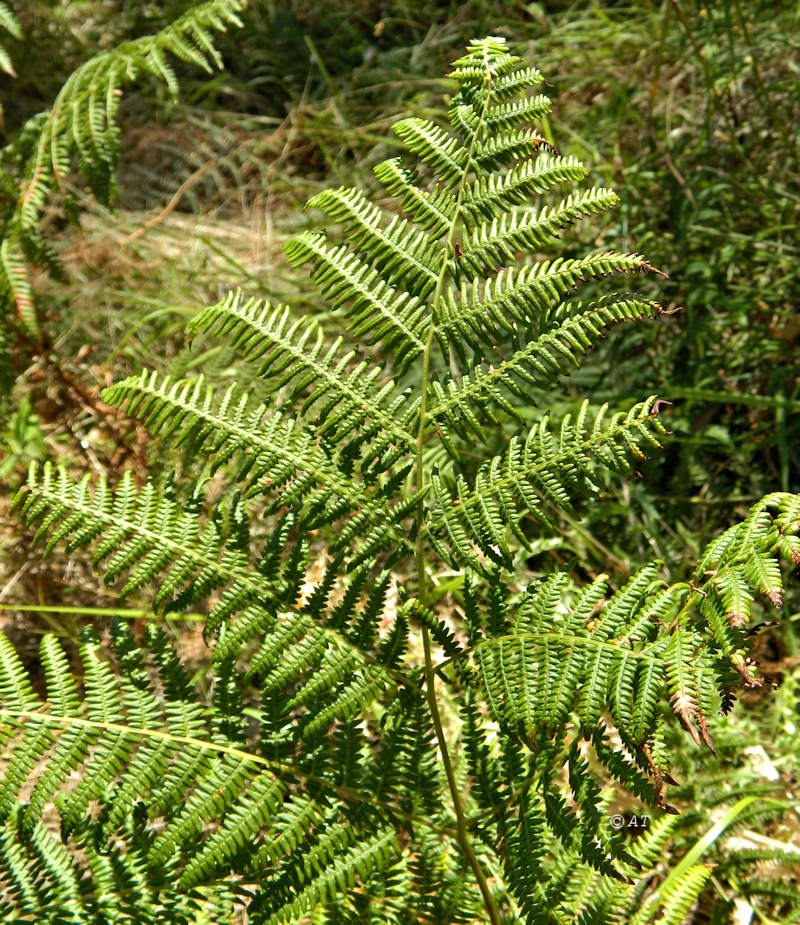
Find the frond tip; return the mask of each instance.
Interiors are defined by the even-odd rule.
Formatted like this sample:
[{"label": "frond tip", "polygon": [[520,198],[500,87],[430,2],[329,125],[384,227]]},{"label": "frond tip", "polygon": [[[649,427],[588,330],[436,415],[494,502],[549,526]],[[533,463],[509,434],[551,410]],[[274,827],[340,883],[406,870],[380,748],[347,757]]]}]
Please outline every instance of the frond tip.
[{"label": "frond tip", "polygon": [[[19,21],[13,11],[6,2],[0,2],[0,27],[14,38],[20,41],[23,37],[22,30]],[[13,77],[17,76],[10,57],[4,46],[0,45],[0,69]]]},{"label": "frond tip", "polygon": [[[29,263],[48,264],[50,251],[42,232],[41,215],[50,196],[56,191],[74,206],[67,180],[75,164],[92,192],[104,203],[112,202],[115,193],[116,169],[120,153],[120,133],[117,122],[123,87],[147,73],[164,82],[174,97],[180,89],[171,61],[176,58],[209,72],[223,63],[214,43],[214,35],[242,22],[238,17],[247,0],[209,0],[192,5],[184,14],[156,34],[134,38],[113,49],[99,53],[73,72],[61,89],[50,111],[33,117],[20,134],[33,133],[32,155],[15,164],[13,146],[5,151],[4,166],[20,173],[14,182],[20,194],[5,228],[0,263],[0,293],[7,313],[16,313],[27,335],[38,341],[39,328],[29,276]],[[0,26],[17,35],[18,25],[5,3],[0,3]],[[0,46],[0,67],[9,70],[11,64]]]}]

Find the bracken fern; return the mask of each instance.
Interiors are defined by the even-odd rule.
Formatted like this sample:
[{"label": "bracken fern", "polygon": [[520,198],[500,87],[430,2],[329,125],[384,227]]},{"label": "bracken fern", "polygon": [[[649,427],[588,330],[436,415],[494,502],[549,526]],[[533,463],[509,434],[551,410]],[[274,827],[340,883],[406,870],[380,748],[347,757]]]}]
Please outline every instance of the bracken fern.
[{"label": "bracken fern", "polygon": [[[285,248],[293,266],[310,265],[312,279],[344,331],[333,339],[315,319],[235,293],[196,316],[189,334],[223,340],[251,368],[252,389],[169,379],[147,371],[107,389],[103,397],[184,454],[191,481],[76,482],[50,465],[32,472],[17,505],[46,549],[89,550],[98,571],[126,597],[152,592],[154,610],[166,614],[208,601],[205,629],[213,675],[210,693],[197,687],[164,631],[152,624],[140,640],[122,623],[114,624],[108,653],[93,629],[83,633],[77,678],[56,638],[45,637],[40,655],[48,694],[40,697],[8,640],[0,643],[0,719],[4,747],[0,841],[0,907],[6,920],[24,922],[230,922],[243,906],[251,922],[375,922],[682,923],[713,871],[701,862],[664,881],[661,863],[676,819],[665,795],[670,765],[664,730],[677,717],[698,745],[712,747],[712,718],[737,686],[759,684],[749,656],[751,607],[758,596],[780,604],[781,561],[800,562],[800,498],[771,494],[706,551],[690,583],[669,584],[661,562],[646,563],[617,591],[601,576],[582,584],[565,570],[530,581],[523,550],[566,509],[595,494],[607,473],[628,473],[666,434],[655,397],[617,412],[584,404],[560,420],[531,419],[531,407],[613,324],[659,317],[660,305],[635,293],[578,299],[573,292],[602,277],[653,271],[642,255],[604,251],[577,260],[545,256],[567,224],[615,205],[612,191],[590,188],[545,202],[555,187],[583,182],[586,168],[557,152],[531,125],[549,110],[540,74],[509,53],[502,39],[475,41],[449,74],[456,86],[447,125],[410,117],[394,127],[407,152],[376,167],[387,208],[353,188],[324,192],[311,201],[342,233],[304,232]],[[618,787],[652,810],[654,824],[632,843],[608,823]],[[229,486],[220,502],[209,501],[208,482]],[[54,804],[61,832],[45,822]],[[456,605],[442,607],[449,587]]]},{"label": "bracken fern", "polygon": [[[161,32],[127,41],[115,48],[96,55],[72,73],[49,110],[35,115],[21,130],[14,144],[5,148],[0,157],[0,189],[9,208],[0,217],[2,240],[0,244],[0,319],[3,327],[18,326],[22,336],[38,344],[42,334],[30,278],[31,263],[58,271],[58,258],[42,232],[42,213],[55,192],[61,195],[67,215],[74,217],[77,207],[70,185],[75,167],[86,185],[104,204],[113,200],[121,134],[117,122],[123,87],[145,74],[163,82],[172,94],[178,94],[178,80],[171,60],[180,60],[209,71],[223,62],[213,43],[213,34],[239,22],[237,16],[246,0],[210,0],[197,4]],[[19,26],[5,3],[0,3],[0,26],[18,37]],[[5,53],[0,46],[0,69],[11,69]]]}]

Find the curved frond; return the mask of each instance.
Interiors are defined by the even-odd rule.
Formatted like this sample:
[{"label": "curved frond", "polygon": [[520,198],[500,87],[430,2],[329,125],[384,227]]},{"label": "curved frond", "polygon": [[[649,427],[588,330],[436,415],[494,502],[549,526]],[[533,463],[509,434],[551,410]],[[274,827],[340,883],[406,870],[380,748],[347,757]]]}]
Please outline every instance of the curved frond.
[{"label": "curved frond", "polygon": [[546,193],[556,184],[579,181],[585,178],[588,172],[583,164],[571,155],[566,157],[544,154],[534,159],[520,161],[504,174],[498,173],[480,177],[472,183],[467,185],[461,197],[461,207],[465,214],[465,223],[469,232],[474,217],[482,216],[489,219],[508,214],[511,206],[525,204],[536,194]]},{"label": "curved frond", "polygon": [[[175,661],[163,658],[154,677],[125,627],[116,626],[113,649],[127,671],[120,680],[100,655],[97,635],[85,634],[81,651],[86,681],[83,698],[74,689],[65,701],[59,691],[70,671],[55,639],[45,636],[43,663],[49,666],[47,702],[22,687],[18,696],[8,696],[25,670],[4,636],[0,637],[0,728],[12,749],[3,782],[7,797],[0,824],[0,882],[11,886],[4,894],[22,914],[50,913],[50,902],[66,905],[78,925],[90,925],[99,889],[107,909],[128,902],[153,921],[161,916],[186,925],[197,920],[198,898],[222,889],[222,904],[231,875],[260,881],[251,906],[276,910],[297,898],[297,877],[306,882],[305,902],[313,904],[352,888],[356,878],[387,867],[399,854],[398,835],[389,810],[372,809],[368,793],[345,802],[336,783],[317,774],[316,797],[292,792],[304,772],[278,760],[272,761],[219,731],[226,718],[224,697],[209,709],[202,707]],[[62,827],[82,854],[78,861],[40,821],[42,807],[55,799]],[[124,844],[128,850],[107,869],[97,866],[103,840],[110,840],[112,856]],[[313,809],[288,845],[287,818]],[[24,789],[31,793],[29,804],[19,812],[13,804]],[[156,652],[165,641],[157,630],[150,637]],[[136,900],[125,894],[138,873]],[[103,799],[104,809],[97,819],[92,802]],[[50,764],[42,774],[40,759],[46,750]],[[69,785],[78,770],[81,776],[76,788]],[[30,857],[35,875],[24,875]]]},{"label": "curved frond", "polygon": [[338,190],[327,190],[315,196],[307,203],[307,207],[318,208],[335,221],[343,225],[351,243],[362,256],[370,260],[375,270],[393,286],[402,287],[418,298],[425,299],[435,289],[443,256],[440,249],[436,247],[436,239],[396,215],[384,230],[382,211],[375,206],[358,190],[351,188]]},{"label": "curved frond", "polygon": [[313,436],[277,414],[269,414],[248,395],[231,385],[221,397],[201,376],[194,380],[173,380],[145,370],[140,376],[121,381],[104,392],[104,400],[138,418],[153,433],[178,445],[184,445],[193,453],[203,450],[213,461],[213,471],[239,453],[245,458],[235,481],[243,481],[248,494],[277,494],[275,505],[294,504],[294,499],[312,490],[312,486],[322,486],[322,495],[311,494],[311,508],[323,510],[334,491],[339,501],[349,496],[355,506],[355,492],[344,477],[338,480],[334,469],[314,442]]},{"label": "curved frond", "polygon": [[431,121],[413,117],[399,121],[393,125],[393,130],[409,151],[431,170],[447,191],[458,185],[468,164],[467,151],[457,136],[450,134]]},{"label": "curved frond", "polygon": [[594,188],[580,193],[574,193],[554,207],[544,207],[539,211],[504,210],[500,215],[466,228],[460,256],[451,262],[452,272],[483,278],[509,263],[514,263],[519,252],[534,251],[557,240],[560,232],[568,225],[584,217],[615,206],[619,202],[616,194],[604,188]]},{"label": "curved frond", "polygon": [[63,469],[54,469],[49,463],[39,472],[32,468],[27,485],[17,497],[24,523],[37,526],[36,541],[45,540],[46,553],[62,543],[68,552],[89,546],[92,550],[93,561],[107,583],[128,576],[120,594],[123,599],[158,579],[161,585],[154,598],[154,607],[161,610],[178,601],[184,604],[203,599],[214,589],[229,585],[248,599],[269,598],[269,583],[248,575],[248,531],[238,504],[219,508],[203,527],[198,521],[196,506],[184,506],[159,492],[151,481],[138,491],[131,473],[126,473],[114,493],[103,479],[91,489],[87,478],[75,483]]},{"label": "curved frond", "polygon": [[342,352],[342,337],[328,343],[316,320],[294,318],[287,307],[272,307],[269,303],[253,299],[245,300],[238,291],[204,310],[191,321],[190,334],[205,332],[224,339],[246,361],[258,365],[258,374],[273,395],[286,387],[291,386],[290,403],[297,406],[304,417],[309,416],[316,431],[335,445],[348,446],[347,455],[356,454],[367,444],[372,456],[382,461],[379,471],[413,450],[415,438],[409,427],[415,415],[414,404],[409,409],[406,394],[396,394],[396,386],[379,366],[356,360],[355,352]]},{"label": "curved frond", "polygon": [[[640,747],[654,735],[656,719],[643,697],[637,702],[634,692],[642,682],[651,679],[653,665],[660,666],[660,681],[656,696],[661,696],[669,658],[652,622],[641,638],[629,646],[617,646],[609,621],[625,625],[645,609],[654,585],[658,564],[653,564],[640,571],[622,591],[601,606],[601,620],[577,607],[565,610],[565,594],[551,594],[552,582],[525,594],[519,606],[523,625],[514,633],[481,641],[474,653],[493,716],[517,734],[529,739],[543,729],[553,735],[575,710],[585,732],[599,731],[602,716],[609,711],[625,739]],[[600,741],[599,755],[608,759],[610,770],[617,759]],[[632,769],[626,775],[628,782],[639,773]]]},{"label": "curved frond", "polygon": [[452,194],[436,187],[429,192],[421,187],[419,174],[415,169],[406,167],[402,158],[393,158],[382,162],[375,167],[375,174],[389,192],[399,200],[401,208],[425,231],[435,238],[439,238],[446,233],[456,213],[456,200]]},{"label": "curved frond", "polygon": [[[0,2],[0,27],[14,38],[18,40],[22,40],[23,36],[21,27],[19,21],[13,11],[6,2]],[[4,47],[0,44],[0,69],[14,78],[16,75],[10,56]]]},{"label": "curved frond", "polygon": [[518,273],[511,267],[486,280],[475,282],[469,287],[463,282],[457,299],[454,291],[449,291],[437,307],[436,335],[444,350],[450,345],[464,359],[467,350],[491,349],[501,340],[522,330],[535,329],[544,324],[552,311],[583,282],[616,273],[631,273],[648,271],[651,267],[640,255],[605,252],[578,259],[548,261],[521,268]]},{"label": "curved frond", "polygon": [[531,428],[525,440],[513,437],[503,457],[497,457],[480,470],[472,486],[460,476],[453,490],[434,475],[433,485],[439,508],[428,528],[429,536],[447,541],[453,562],[480,568],[478,554],[505,566],[511,564],[506,538],[509,530],[525,543],[525,536],[518,526],[519,519],[527,512],[548,529],[552,525],[545,506],[570,509],[573,496],[594,491],[594,474],[603,469],[621,472],[629,471],[631,456],[635,461],[645,459],[645,449],[659,446],[659,439],[666,431],[657,416],[659,405],[655,397],[633,407],[627,414],[617,413],[606,423],[607,405],[590,422],[588,403],[584,404],[576,417],[566,415],[555,434],[546,419]]},{"label": "curved frond", "polygon": [[[70,198],[65,184],[74,163],[96,196],[107,203],[113,197],[120,142],[117,121],[122,88],[147,73],[166,83],[171,93],[176,95],[179,87],[169,59],[175,57],[209,72],[222,63],[213,41],[214,34],[240,23],[237,14],[244,8],[245,0],[209,0],[194,6],[159,33],[131,40],[112,50],[98,54],[72,73],[47,114],[36,116],[32,122],[37,138],[31,157],[27,158],[19,180],[20,194],[6,228],[0,262],[0,291],[30,336],[37,339],[39,331],[28,274],[30,259],[45,247],[39,220],[48,196],[56,191]],[[6,16],[0,25],[12,22]]]},{"label": "curved frond", "polygon": [[477,407],[492,416],[489,406],[493,403],[522,422],[519,413],[509,401],[508,393],[524,400],[527,406],[535,402],[532,395],[552,385],[567,366],[577,366],[579,356],[594,346],[607,327],[624,322],[658,317],[662,308],[653,301],[632,297],[607,304],[584,306],[579,302],[558,306],[543,325],[544,333],[530,338],[527,344],[519,345],[512,355],[496,365],[480,365],[462,377],[459,383],[451,380],[442,385],[434,381],[431,386],[435,400],[428,413],[445,429],[451,428],[465,438],[485,436],[474,411]]},{"label": "curved frond", "polygon": [[368,336],[370,343],[378,343],[392,355],[400,372],[404,371],[424,351],[424,339],[430,321],[424,301],[404,291],[394,289],[366,262],[345,247],[330,247],[325,242],[325,235],[321,233],[304,233],[286,244],[285,250],[291,265],[298,266],[310,261],[313,265],[312,275],[324,295],[336,309],[342,309],[351,322],[351,332],[356,336]]},{"label": "curved frond", "polygon": [[243,483],[246,497],[271,497],[270,509],[275,512],[285,508],[292,510],[307,531],[340,521],[341,529],[331,548],[337,550],[359,540],[359,551],[352,564],[357,566],[393,544],[405,545],[402,523],[418,500],[417,495],[405,499],[391,507],[381,502],[380,494],[387,486],[380,487],[374,500],[367,498],[348,472],[350,466],[338,467],[310,431],[254,402],[249,395],[232,386],[220,397],[201,377],[193,381],[176,381],[145,371],[139,376],[121,382],[104,391],[104,400],[138,417],[155,434],[195,453],[201,451],[212,460],[212,472],[237,457],[241,461],[233,481]]}]

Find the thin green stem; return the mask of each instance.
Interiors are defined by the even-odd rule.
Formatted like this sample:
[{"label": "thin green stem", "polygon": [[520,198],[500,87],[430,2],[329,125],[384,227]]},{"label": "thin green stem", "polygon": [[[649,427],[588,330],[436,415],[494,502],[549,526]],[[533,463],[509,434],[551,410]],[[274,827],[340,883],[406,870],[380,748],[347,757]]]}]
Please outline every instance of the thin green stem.
[{"label": "thin green stem", "polygon": [[158,614],[151,610],[131,610],[123,608],[107,608],[52,605],[35,605],[23,603],[19,604],[0,604],[0,612],[18,612],[44,614],[82,615],[94,618],[101,617],[115,617],[128,620],[148,620],[160,622],[201,622],[206,619],[206,615],[198,613],[180,613]]},{"label": "thin green stem", "polygon": [[[422,357],[422,377],[414,472],[415,487],[420,499],[417,504],[416,517],[417,534],[415,551],[418,583],[417,596],[423,605],[427,605],[427,576],[425,560],[425,510],[422,491],[425,483],[423,457],[427,425],[428,390],[435,330],[435,308],[442,294],[448,271],[448,255],[452,252],[455,234],[459,223],[461,201],[479,131],[477,127],[472,137],[455,199],[456,205],[444,247],[445,252],[431,304],[434,310]],[[424,654],[426,696],[456,819],[457,841],[473,872],[482,895],[485,907],[492,925],[501,925],[501,919],[485,872],[470,839],[464,806],[450,755],[437,700],[435,682],[436,677],[429,631],[424,624],[421,629]],[[488,87],[480,122],[482,122],[491,97],[491,75],[487,66]]]}]

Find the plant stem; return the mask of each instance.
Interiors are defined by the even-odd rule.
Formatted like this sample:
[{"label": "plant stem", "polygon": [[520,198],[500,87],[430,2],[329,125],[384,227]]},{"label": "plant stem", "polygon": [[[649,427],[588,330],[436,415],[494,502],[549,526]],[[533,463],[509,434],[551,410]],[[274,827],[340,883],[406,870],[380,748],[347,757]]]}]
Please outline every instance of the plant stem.
[{"label": "plant stem", "polygon": [[[477,127],[470,143],[468,154],[456,195],[456,206],[445,243],[441,268],[431,302],[433,319],[428,332],[422,358],[422,379],[420,391],[420,405],[416,444],[414,475],[415,488],[419,495],[416,514],[417,535],[415,552],[418,583],[417,596],[423,605],[427,604],[427,574],[425,564],[425,509],[422,491],[425,485],[423,456],[426,433],[428,392],[435,327],[435,308],[441,296],[448,270],[448,258],[453,248],[453,242],[460,216],[460,203],[479,131]],[[456,819],[456,839],[475,876],[492,925],[501,925],[500,915],[493,898],[487,877],[470,840],[464,807],[449,752],[436,695],[435,674],[430,637],[427,626],[421,626],[424,657],[426,696]],[[487,92],[482,115],[486,112],[491,93]]]},{"label": "plant stem", "polygon": [[[501,925],[499,913],[493,899],[486,875],[470,841],[464,808],[449,752],[436,697],[435,674],[430,638],[427,626],[421,626],[425,665],[426,696],[456,818],[456,839],[471,867],[478,883],[492,925]],[[431,325],[423,356],[420,414],[416,448],[415,477],[417,491],[421,492],[424,485],[423,453],[424,449],[427,402],[427,386],[429,378],[431,354],[433,343],[433,325]],[[418,596],[421,603],[426,604],[427,588],[424,535],[425,513],[424,502],[421,497],[417,504],[417,535],[415,552],[418,582]],[[434,303],[441,292],[444,274],[443,270],[434,295]],[[449,245],[455,223],[455,219],[448,240]]]}]

